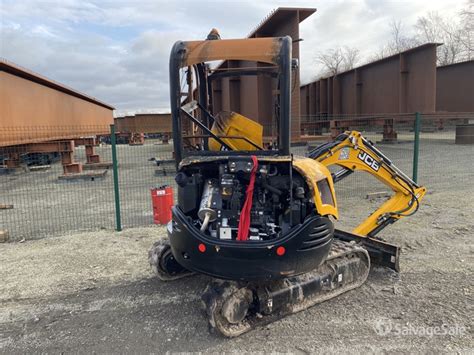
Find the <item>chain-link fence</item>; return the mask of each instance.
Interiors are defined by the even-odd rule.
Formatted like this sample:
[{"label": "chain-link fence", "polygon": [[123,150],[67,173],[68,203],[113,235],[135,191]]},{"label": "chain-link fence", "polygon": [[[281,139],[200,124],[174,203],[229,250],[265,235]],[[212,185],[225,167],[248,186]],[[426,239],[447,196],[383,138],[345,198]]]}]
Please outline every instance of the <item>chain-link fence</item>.
[{"label": "chain-link fence", "polygon": [[[352,130],[360,131],[365,138],[376,144],[385,155],[391,159],[394,164],[409,175],[411,175],[413,166],[414,128],[415,114],[405,115],[381,115],[359,116],[355,117],[346,115],[330,116],[302,117],[301,123],[302,129],[302,139],[309,141],[310,148],[320,143],[321,135],[327,140],[333,139],[345,131]],[[337,184],[338,197],[365,198],[368,194],[386,191],[386,186],[363,173],[356,172]],[[312,137],[317,137],[318,141],[311,141]]]},{"label": "chain-link fence", "polygon": [[[25,129],[24,133],[15,131],[15,137],[29,137],[25,144],[0,147],[0,203],[0,230],[8,230],[11,239],[34,238],[85,230],[112,229],[117,227],[117,201],[119,206],[121,224],[124,228],[153,225],[153,214],[150,189],[164,185],[175,187],[174,177],[175,171],[172,143],[159,134],[125,136],[116,133],[116,176],[118,194],[114,193],[113,142],[110,135],[96,136],[92,138],[68,139],[45,142],[41,141],[44,132]],[[312,148],[333,138],[345,130],[358,130],[409,176],[417,173],[417,181],[432,191],[445,189],[454,184],[472,187],[466,191],[474,192],[474,166],[472,162],[474,150],[474,113],[420,115],[417,127],[415,114],[400,115],[342,116],[314,116],[300,117],[301,128],[291,132],[293,139],[300,137],[292,145],[292,153],[296,155],[307,155]],[[335,185],[342,216],[347,216],[347,225],[351,227],[351,208],[368,196],[389,192],[386,186],[366,174],[355,173]],[[415,152],[418,143],[418,165]],[[367,215],[373,206],[368,205]]]},{"label": "chain-link fence", "polygon": [[12,142],[20,142],[24,144],[0,147],[0,230],[8,230],[11,239],[35,238],[74,231],[113,228],[114,224],[112,184],[112,173],[107,169],[111,164],[111,146],[97,146],[96,138],[78,139],[68,139],[45,141],[45,137],[67,137],[67,132],[82,131],[108,132],[109,127],[101,127],[43,127],[10,129]]},{"label": "chain-link fence", "polygon": [[118,144],[116,147],[117,151],[118,169],[118,183],[120,195],[121,216],[121,220],[123,228],[149,225],[153,224],[153,214],[151,200],[151,189],[165,185],[171,185],[176,192],[174,178],[176,171],[175,161],[173,158],[173,151],[172,144],[167,143],[163,143],[162,139],[153,137],[145,137],[143,143],[137,144]]},{"label": "chain-link fence", "polygon": [[449,114],[443,114],[421,115],[419,160],[418,167],[419,175],[418,180],[422,183],[428,186],[431,191],[437,191],[442,190],[456,186],[460,188],[465,188],[469,191],[474,194],[474,113],[469,113]]},{"label": "chain-link fence", "polygon": [[[418,127],[416,123],[417,114],[370,115],[353,117],[346,115],[332,116],[322,115],[301,117],[302,138],[316,145],[318,140],[311,141],[313,137],[319,139],[321,134],[329,139],[346,130],[358,130],[371,141],[399,168],[409,176],[415,178],[419,184],[427,187],[429,193],[452,189],[454,186],[465,189],[469,193],[474,194],[474,166],[472,157],[474,153],[474,113],[438,113],[419,115]],[[362,222],[354,217],[353,209],[367,216],[378,207],[391,192],[387,186],[365,173],[354,173],[336,184],[336,192],[342,227],[349,229]]]}]

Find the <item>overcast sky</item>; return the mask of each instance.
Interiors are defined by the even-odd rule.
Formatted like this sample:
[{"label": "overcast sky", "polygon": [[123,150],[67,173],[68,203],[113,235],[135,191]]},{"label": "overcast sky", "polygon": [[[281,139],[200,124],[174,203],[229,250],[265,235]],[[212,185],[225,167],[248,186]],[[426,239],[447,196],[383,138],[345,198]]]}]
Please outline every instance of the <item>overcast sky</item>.
[{"label": "overcast sky", "polygon": [[314,77],[318,70],[314,61],[315,52],[343,45],[360,48],[362,56],[368,56],[386,43],[391,19],[401,20],[408,31],[419,17],[430,11],[437,11],[443,15],[456,16],[466,1],[431,0],[391,1],[377,0],[355,1],[266,1],[253,0],[231,1],[98,1],[76,0],[46,1],[36,0],[0,0],[1,56],[11,61],[115,106],[120,113],[141,110],[167,110],[169,106],[168,89],[168,59],[171,46],[176,40],[203,39],[212,27],[218,28],[223,38],[246,37],[268,13],[278,6],[317,8],[317,12],[301,24],[301,72],[302,82],[307,82]]}]

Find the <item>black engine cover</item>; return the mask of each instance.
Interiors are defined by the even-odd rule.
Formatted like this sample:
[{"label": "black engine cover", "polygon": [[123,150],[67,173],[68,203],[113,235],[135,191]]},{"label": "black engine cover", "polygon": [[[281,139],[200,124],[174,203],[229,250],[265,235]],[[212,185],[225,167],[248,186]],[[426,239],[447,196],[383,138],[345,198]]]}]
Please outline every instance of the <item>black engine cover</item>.
[{"label": "black engine cover", "polygon": [[[213,277],[224,279],[252,281],[280,279],[305,273],[316,268],[324,262],[330,250],[334,232],[334,227],[329,218],[313,214],[306,218],[304,222],[294,227],[280,238],[266,241],[251,241],[241,242],[222,240],[205,235],[191,224],[191,219],[186,216],[180,208],[175,206],[172,211],[173,215],[172,220],[168,225],[168,231],[172,252],[177,261],[188,270],[209,275]],[[282,247],[285,253],[281,253]]]}]

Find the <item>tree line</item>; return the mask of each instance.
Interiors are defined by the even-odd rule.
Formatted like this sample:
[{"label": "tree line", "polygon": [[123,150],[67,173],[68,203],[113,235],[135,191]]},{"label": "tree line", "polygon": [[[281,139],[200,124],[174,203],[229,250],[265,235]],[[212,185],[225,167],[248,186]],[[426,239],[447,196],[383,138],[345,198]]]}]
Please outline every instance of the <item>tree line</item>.
[{"label": "tree line", "polygon": [[[455,18],[441,15],[437,12],[429,12],[425,15],[418,18],[410,32],[404,25],[401,20],[393,20],[389,23],[390,29],[390,35],[387,42],[375,53],[367,58],[365,62],[372,62],[396,54],[425,43],[443,43],[437,49],[437,65],[441,66],[474,59],[474,0],[467,0],[465,7]],[[316,54],[315,61],[322,68],[316,78],[332,76],[351,69],[362,64],[363,60],[359,48],[345,46],[340,46]]]}]

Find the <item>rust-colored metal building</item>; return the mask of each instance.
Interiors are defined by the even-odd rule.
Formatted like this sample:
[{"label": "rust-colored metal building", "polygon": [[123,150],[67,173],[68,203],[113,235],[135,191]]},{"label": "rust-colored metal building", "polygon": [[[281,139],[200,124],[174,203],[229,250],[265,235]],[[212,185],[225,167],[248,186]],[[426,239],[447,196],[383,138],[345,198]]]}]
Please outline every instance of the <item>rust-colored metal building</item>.
[{"label": "rust-colored metal building", "polygon": [[95,99],[12,63],[0,58],[0,95],[1,99],[0,112],[0,146],[5,146],[54,140],[74,138],[105,133],[109,132],[109,125],[113,123],[113,107]]},{"label": "rust-colored metal building", "polygon": [[4,159],[4,164],[8,167],[16,167],[20,162],[21,155],[29,153],[48,153],[57,152],[61,153],[62,162],[65,174],[78,173],[82,172],[82,164],[74,161],[74,147],[78,145],[85,145],[87,161],[91,167],[101,165],[99,156],[94,152],[95,136],[101,134],[107,134],[113,121],[113,107],[93,98],[12,63],[0,57],[0,154]]},{"label": "rust-colored metal building", "polygon": [[[253,76],[229,77],[212,80],[212,93],[213,113],[216,114],[221,111],[236,111],[258,122],[264,126],[264,136],[272,136],[272,126],[276,124],[273,105],[273,95],[277,94],[276,80],[263,75]],[[291,36],[293,40],[292,55],[299,60],[299,24],[315,12],[314,8],[281,8],[273,11],[268,17],[263,20],[259,26],[248,35],[249,38],[266,37]],[[298,140],[300,133],[300,93],[297,89],[292,91],[291,105],[292,129],[292,140]],[[220,65],[219,70],[224,70],[228,68],[240,68],[262,66],[266,64],[251,62],[237,61],[227,61]],[[293,71],[295,88],[299,88],[299,69]]]},{"label": "rust-colored metal building", "polygon": [[441,112],[474,112],[474,60],[443,66],[437,68],[436,102],[436,111]]},{"label": "rust-colored metal building", "polygon": [[172,133],[172,122],[170,113],[136,113],[138,114],[118,117],[114,118],[116,132],[127,133]]},{"label": "rust-colored metal building", "polygon": [[162,133],[162,137],[163,143],[167,143],[172,131],[172,121],[170,113],[140,113],[135,115],[119,116],[114,119],[116,133],[124,138],[130,145],[139,145],[144,144],[144,134]]},{"label": "rust-colored metal building", "polygon": [[300,90],[301,116],[321,117],[343,115],[361,115],[386,113],[395,114],[417,112],[433,113],[436,109],[436,50],[438,43],[428,43],[333,76],[329,77],[301,86]]}]

